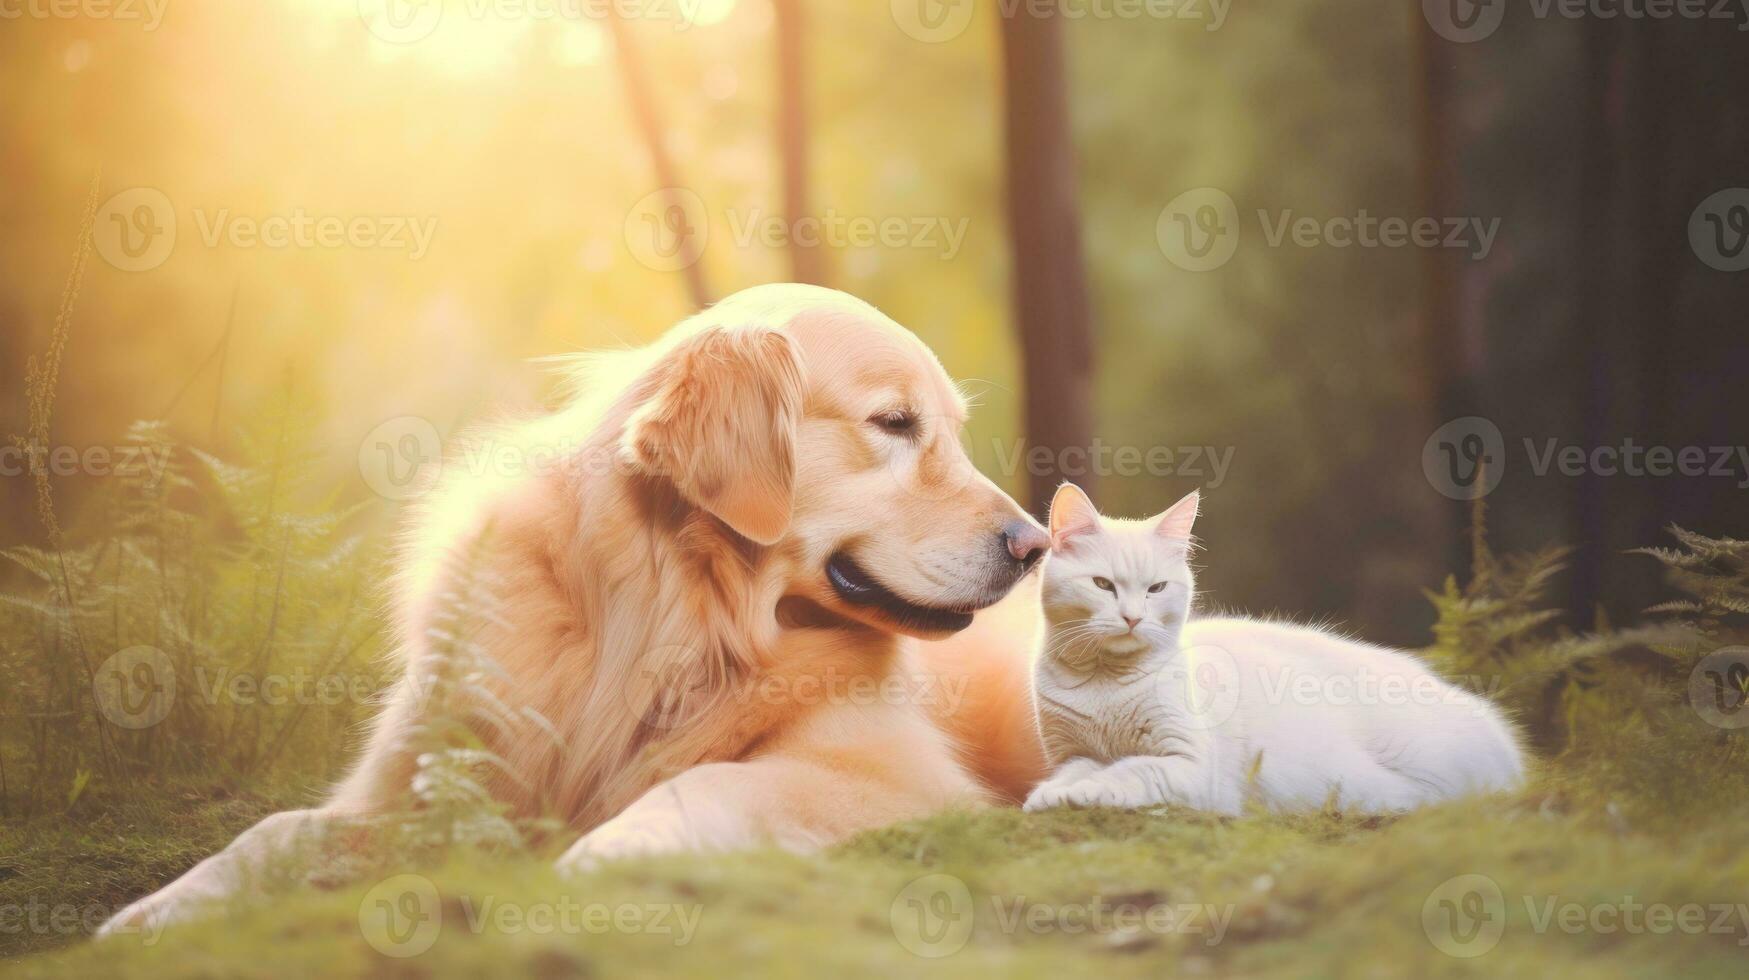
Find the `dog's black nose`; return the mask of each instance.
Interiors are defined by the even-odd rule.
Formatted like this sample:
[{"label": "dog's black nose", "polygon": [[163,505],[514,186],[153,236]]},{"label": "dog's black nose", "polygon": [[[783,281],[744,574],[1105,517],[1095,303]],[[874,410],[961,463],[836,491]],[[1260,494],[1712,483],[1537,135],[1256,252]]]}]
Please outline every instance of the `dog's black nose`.
[{"label": "dog's black nose", "polygon": [[1049,545],[1049,535],[1032,521],[1017,519],[1006,524],[1002,532],[1005,545],[1009,554],[1026,568],[1030,568],[1042,558]]}]

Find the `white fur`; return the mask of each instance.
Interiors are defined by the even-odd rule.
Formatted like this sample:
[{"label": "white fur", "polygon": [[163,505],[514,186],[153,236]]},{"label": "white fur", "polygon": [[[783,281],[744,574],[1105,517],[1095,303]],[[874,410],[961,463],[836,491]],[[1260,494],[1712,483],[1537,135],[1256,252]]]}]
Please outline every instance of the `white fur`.
[{"label": "white fur", "polygon": [[1080,490],[1065,485],[1052,506],[1053,553],[1045,569],[1043,595],[1048,631],[1035,671],[1035,701],[1047,755],[1057,770],[1026,801],[1028,811],[1063,805],[1132,807],[1165,803],[1236,815],[1249,799],[1275,809],[1315,808],[1330,803],[1355,812],[1400,810],[1469,793],[1508,789],[1522,782],[1523,763],[1515,732],[1490,701],[1447,683],[1411,654],[1345,638],[1319,628],[1241,618],[1188,619],[1195,585],[1188,559],[1195,493],[1156,519],[1128,522],[1099,517]]}]

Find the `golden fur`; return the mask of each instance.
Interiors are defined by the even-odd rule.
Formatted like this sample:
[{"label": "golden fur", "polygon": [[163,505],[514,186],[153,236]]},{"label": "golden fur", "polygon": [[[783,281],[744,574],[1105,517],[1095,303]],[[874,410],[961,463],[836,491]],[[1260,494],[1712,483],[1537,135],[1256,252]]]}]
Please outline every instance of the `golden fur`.
[{"label": "golden fur", "polygon": [[[797,850],[823,846],[860,830],[962,804],[1020,801],[1044,773],[1027,687],[1038,616],[1034,581],[954,637],[843,597],[823,569],[842,553],[903,602],[945,611],[991,607],[1021,574],[1001,541],[1045,537],[1011,500],[975,470],[957,441],[965,403],[923,343],[869,305],[832,290],[788,285],[748,289],[678,326],[651,348],[581,360],[576,400],[553,415],[491,431],[490,439],[559,464],[449,477],[413,516],[396,583],[395,627],[411,681],[432,669],[425,639],[465,555],[489,574],[497,616],[476,637],[506,674],[500,697],[534,709],[554,728],[481,732],[512,771],[495,788],[522,811],[557,810],[582,836],[560,862],[568,869],[631,853],[773,844]],[[357,765],[322,808],[271,817],[169,887],[126,910],[111,924],[174,920],[247,887],[248,873],[313,825],[400,806],[413,769],[407,744],[420,709],[417,683],[403,686],[379,716]],[[915,435],[895,436],[870,421],[898,408],[919,420]]]}]

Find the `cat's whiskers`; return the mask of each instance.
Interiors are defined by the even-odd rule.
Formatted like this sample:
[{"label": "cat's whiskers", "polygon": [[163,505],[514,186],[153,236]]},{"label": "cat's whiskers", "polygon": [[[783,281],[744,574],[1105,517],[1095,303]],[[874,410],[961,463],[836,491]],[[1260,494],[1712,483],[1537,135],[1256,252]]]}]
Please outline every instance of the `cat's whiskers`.
[{"label": "cat's whiskers", "polygon": [[1053,659],[1077,673],[1085,672],[1089,662],[1083,654],[1091,649],[1097,661],[1100,644],[1104,637],[1104,632],[1091,626],[1082,626],[1075,629],[1053,634],[1048,652]]}]

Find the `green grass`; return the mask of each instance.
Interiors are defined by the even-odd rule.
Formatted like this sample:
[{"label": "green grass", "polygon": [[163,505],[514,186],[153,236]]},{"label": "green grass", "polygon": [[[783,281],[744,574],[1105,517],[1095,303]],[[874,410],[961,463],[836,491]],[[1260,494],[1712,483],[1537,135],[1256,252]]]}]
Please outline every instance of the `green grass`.
[{"label": "green grass", "polygon": [[[1347,976],[1464,975],[1742,976],[1749,967],[1749,927],[1735,903],[1749,902],[1749,828],[1740,799],[1662,814],[1653,826],[1636,825],[1637,806],[1577,794],[1546,779],[1522,795],[1449,804],[1396,819],[1254,815],[1230,821],[1175,810],[958,813],[869,833],[823,856],[801,857],[775,852],[637,860],[565,882],[542,856],[458,855],[441,866],[397,869],[330,892],[304,886],[254,907],[226,909],[209,921],[170,929],[151,944],[136,936],[89,944],[76,936],[0,936],[12,952],[64,943],[64,948],[6,964],[5,976],[284,976],[317,974],[410,976],[851,975]],[[0,882],[6,901],[28,893],[61,902],[112,901],[158,883],[267,809],[267,800],[196,800],[190,808],[126,803],[79,829],[34,826],[6,833],[7,854],[28,843],[48,867]],[[1448,921],[1434,890],[1459,875],[1484,875],[1500,888],[1478,908],[1504,925],[1497,944],[1477,958],[1454,958],[1435,945]],[[423,878],[437,901],[406,905],[407,925],[427,917],[438,929],[429,950],[399,959],[373,948],[360,914]],[[1604,917],[1624,903],[1733,907],[1718,932],[1651,934]],[[582,914],[598,902],[604,915],[664,915],[649,928],[616,928]],[[1085,912],[1099,901],[1131,909],[1127,923],[1108,916],[1087,929]],[[533,917],[570,903],[570,923],[540,932]],[[1557,910],[1570,902],[1594,923],[1567,932]],[[917,942],[919,922],[943,928],[938,945]],[[530,924],[497,918],[508,904]],[[1539,925],[1552,901],[1558,917]]]},{"label": "green grass", "polygon": [[[106,799],[85,796],[68,813],[0,824],[0,956],[13,957],[82,940],[88,931],[86,917],[99,917],[176,876],[235,837],[237,833],[269,813],[294,803],[291,795],[236,794],[203,786],[155,787],[149,794],[129,793]],[[32,928],[28,921],[18,921],[38,908],[45,917],[57,906],[82,921]]]},{"label": "green grass", "polygon": [[[0,549],[23,588],[0,599],[0,975],[137,977],[358,975],[600,977],[632,975],[1395,976],[1742,976],[1748,974],[1749,832],[1749,732],[1711,727],[1690,702],[1689,680],[1721,646],[1749,643],[1749,545],[1671,529],[1678,546],[1655,552],[1677,596],[1643,625],[1573,632],[1543,597],[1561,554],[1498,561],[1486,551],[1478,507],[1473,580],[1429,594],[1439,614],[1427,659],[1451,676],[1492,679],[1498,700],[1551,759],[1524,793],[1438,807],[1390,820],[1318,814],[1217,819],[1181,811],[967,812],[873,832],[818,857],[757,853],[629,861],[568,882],[551,870],[567,839],[510,847],[521,835],[475,798],[478,736],[464,716],[468,679],[489,672],[465,623],[491,611],[464,564],[435,645],[446,680],[428,704],[417,819],[377,856],[156,936],[87,942],[89,928],[120,906],[163,885],[269,812],[308,802],[342,765],[371,699],[271,706],[213,693],[199,679],[225,670],[258,677],[369,677],[382,639],[369,596],[381,551],[320,494],[302,503],[286,484],[301,471],[293,424],[268,419],[238,464],[187,453],[158,486],[116,485],[113,525],[63,547]],[[111,718],[100,692],[169,689],[181,691],[158,722],[141,728]],[[458,825],[506,843],[497,855],[457,848],[413,862]],[[143,644],[158,653],[148,677],[100,665]],[[1649,905],[1702,917],[1692,935],[1644,918]],[[385,921],[429,940],[421,950],[396,945]],[[162,426],[137,425],[134,436],[152,444],[168,438]]]}]

